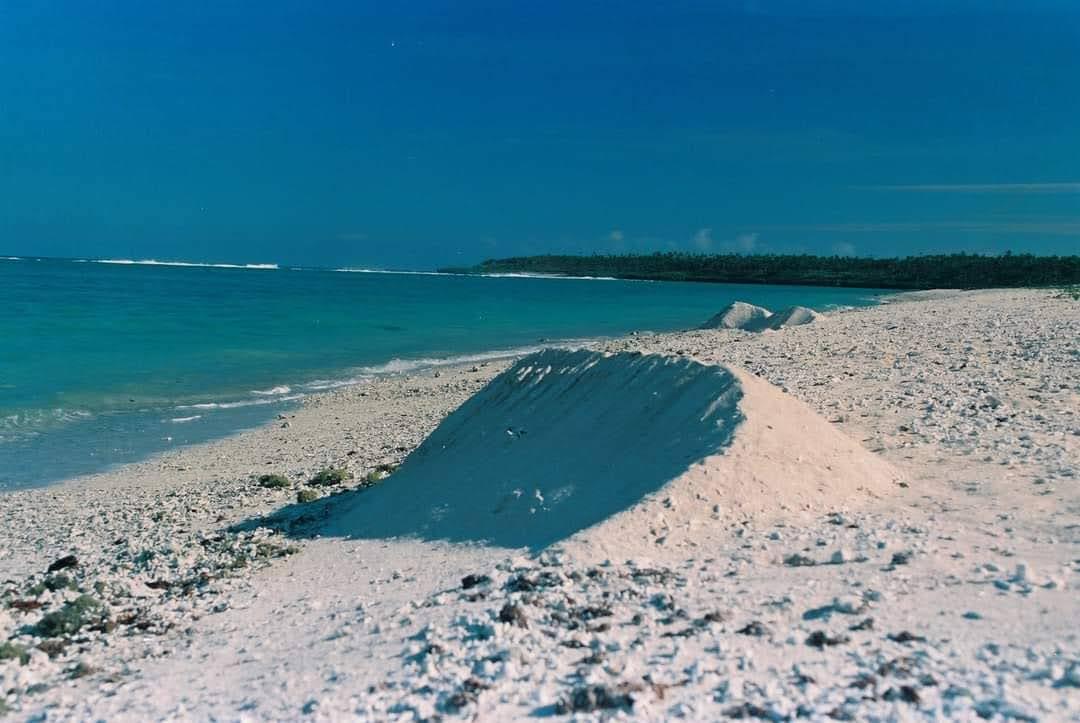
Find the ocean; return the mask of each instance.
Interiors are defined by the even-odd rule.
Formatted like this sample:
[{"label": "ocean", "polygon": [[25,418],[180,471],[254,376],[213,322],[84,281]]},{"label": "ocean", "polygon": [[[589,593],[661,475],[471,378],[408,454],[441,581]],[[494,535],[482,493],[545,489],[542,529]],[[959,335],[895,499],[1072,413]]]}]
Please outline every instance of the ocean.
[{"label": "ocean", "polygon": [[881,290],[523,277],[481,277],[423,273],[281,268],[270,264],[218,265],[121,260],[101,261],[0,258],[0,489],[41,485],[138,460],[174,447],[203,442],[264,423],[312,393],[441,364],[494,358],[553,342],[619,335],[634,330],[663,331],[696,327],[731,301],[742,300],[775,309],[796,304],[822,309],[873,304]]}]

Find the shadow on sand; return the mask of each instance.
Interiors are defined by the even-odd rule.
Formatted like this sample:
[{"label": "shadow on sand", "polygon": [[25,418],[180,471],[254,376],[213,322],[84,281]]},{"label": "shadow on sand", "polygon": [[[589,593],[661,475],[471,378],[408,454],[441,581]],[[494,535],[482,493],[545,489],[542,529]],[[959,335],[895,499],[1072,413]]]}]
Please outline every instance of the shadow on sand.
[{"label": "shadow on sand", "polygon": [[289,506],[269,517],[249,521],[243,526],[272,525],[293,535],[374,539],[399,538],[484,543],[501,547],[541,549],[623,511],[685,472],[696,461],[724,450],[742,419],[738,406],[743,392],[730,371],[682,359],[634,353],[607,355],[595,352],[548,349],[521,359],[448,416],[391,477],[377,487],[338,494],[321,503]]}]

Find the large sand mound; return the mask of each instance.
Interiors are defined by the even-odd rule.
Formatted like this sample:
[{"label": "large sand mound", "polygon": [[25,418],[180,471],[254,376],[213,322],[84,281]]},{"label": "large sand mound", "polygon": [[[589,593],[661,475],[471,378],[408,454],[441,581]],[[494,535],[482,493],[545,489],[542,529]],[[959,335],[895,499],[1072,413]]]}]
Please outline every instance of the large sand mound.
[{"label": "large sand mound", "polygon": [[754,328],[764,327],[773,313],[766,308],[740,301],[736,301],[726,306],[723,310],[712,317],[699,328],[704,329],[742,329],[747,330]]},{"label": "large sand mound", "polygon": [[676,542],[682,531],[700,539],[703,528],[719,526],[721,518],[752,513],[789,513],[814,509],[840,509],[890,487],[895,476],[890,467],[835,430],[801,403],[743,372],[677,358],[629,353],[609,355],[586,351],[544,350],[518,361],[449,416],[383,485],[358,495],[327,522],[324,534],[369,538],[414,537],[537,549],[573,537],[610,550]]},{"label": "large sand mound", "polygon": [[737,301],[730,304],[700,327],[700,329],[736,329],[751,332],[760,332],[768,330],[779,330],[787,327],[803,325],[816,321],[821,316],[810,308],[799,306],[792,306],[775,313],[765,308],[744,302]]},{"label": "large sand mound", "polygon": [[767,324],[767,328],[777,330],[785,327],[805,325],[816,321],[819,317],[818,313],[806,307],[798,306],[793,306],[785,309],[772,315]]}]

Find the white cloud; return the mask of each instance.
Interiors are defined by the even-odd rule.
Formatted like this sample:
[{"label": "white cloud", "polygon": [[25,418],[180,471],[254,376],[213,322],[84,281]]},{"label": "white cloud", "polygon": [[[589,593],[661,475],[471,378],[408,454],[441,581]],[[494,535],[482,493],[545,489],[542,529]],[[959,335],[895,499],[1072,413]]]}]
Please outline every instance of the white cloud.
[{"label": "white cloud", "polygon": [[812,231],[836,233],[870,233],[940,231],[968,231],[992,233],[1017,233],[1065,236],[1080,236],[1080,220],[1056,220],[1040,222],[1016,221],[950,221],[928,222],[863,222],[827,224],[814,224],[772,225],[764,227],[770,230],[801,231]]},{"label": "white cloud", "polygon": [[691,242],[699,251],[706,252],[712,249],[714,241],[712,237],[712,228],[700,228],[692,237]]},{"label": "white cloud", "polygon": [[740,233],[732,239],[718,241],[713,235],[713,229],[709,227],[703,227],[694,233],[690,241],[691,246],[699,252],[704,253],[714,253],[721,252],[750,254],[755,252],[758,248],[759,236],[757,232]]},{"label": "white cloud", "polygon": [[608,240],[615,242],[622,242],[625,238],[624,232],[619,229],[613,229],[608,236]]},{"label": "white cloud", "polygon": [[736,250],[748,254],[753,252],[756,248],[759,236],[755,231],[754,233],[744,233],[737,236],[734,243]]}]

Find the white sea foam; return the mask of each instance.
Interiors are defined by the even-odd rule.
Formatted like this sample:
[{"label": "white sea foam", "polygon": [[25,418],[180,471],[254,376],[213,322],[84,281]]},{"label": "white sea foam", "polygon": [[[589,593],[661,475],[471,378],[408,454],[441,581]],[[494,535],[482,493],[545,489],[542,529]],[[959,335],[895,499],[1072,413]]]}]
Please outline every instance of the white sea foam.
[{"label": "white sea foam", "polygon": [[519,272],[491,273],[458,273],[431,271],[390,270],[382,269],[345,267],[334,269],[338,272],[354,273],[436,276],[462,276],[486,278],[522,278],[588,280],[618,280],[614,277],[588,276],[573,276],[565,275]]},{"label": "white sea foam", "polygon": [[181,417],[173,418],[169,420],[172,423],[185,423],[200,419],[203,415],[191,415],[193,416]]},{"label": "white sea foam", "polygon": [[334,269],[338,272],[351,273],[386,274],[399,275],[447,276],[456,276],[462,274],[455,274],[442,272],[426,271],[392,270],[364,268],[354,268],[347,267]]},{"label": "white sea foam", "polygon": [[275,270],[279,268],[278,264],[268,263],[239,264],[172,261],[163,261],[152,259],[135,260],[131,259],[95,259],[90,261],[94,263],[117,265],[137,265],[160,266],[216,268],[237,269],[266,270]]},{"label": "white sea foam", "polygon": [[601,280],[609,281],[619,280],[614,277],[604,276],[577,276],[553,274],[518,272],[504,272],[502,273],[485,273],[476,275],[488,278],[525,278],[548,279],[577,280]]},{"label": "white sea foam", "polygon": [[234,401],[228,402],[210,402],[182,405],[177,405],[174,409],[191,410],[204,410],[229,409],[270,404],[301,399],[307,395],[301,394],[269,398],[264,398]]},{"label": "white sea foam", "polygon": [[5,257],[0,257],[0,260],[13,261],[19,261],[23,260],[21,257],[9,256]]},{"label": "white sea foam", "polygon": [[366,375],[377,376],[409,373],[424,369],[509,359],[525,355],[540,350],[540,345],[520,348],[500,350],[474,354],[440,358],[393,359],[383,364],[363,367],[359,370]]},{"label": "white sea foam", "polygon": [[303,384],[302,387],[306,390],[313,392],[327,391],[344,387],[352,386],[365,383],[370,381],[370,377],[363,377],[359,378],[352,378],[336,380],[316,380]]},{"label": "white sea foam", "polygon": [[290,393],[292,389],[286,385],[279,385],[266,390],[252,390],[252,394],[263,396],[278,396]]}]

